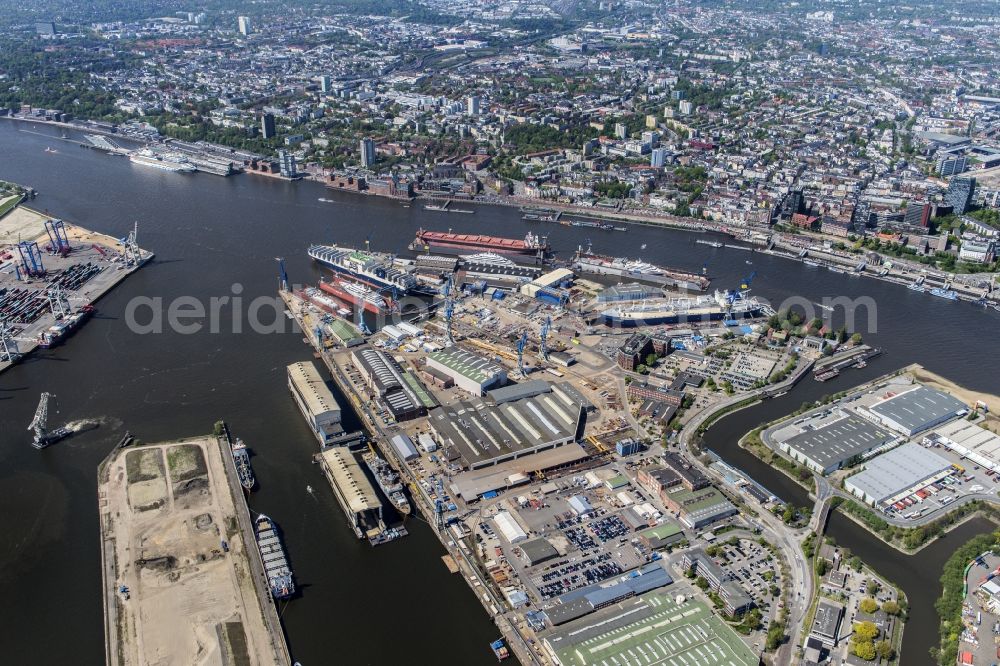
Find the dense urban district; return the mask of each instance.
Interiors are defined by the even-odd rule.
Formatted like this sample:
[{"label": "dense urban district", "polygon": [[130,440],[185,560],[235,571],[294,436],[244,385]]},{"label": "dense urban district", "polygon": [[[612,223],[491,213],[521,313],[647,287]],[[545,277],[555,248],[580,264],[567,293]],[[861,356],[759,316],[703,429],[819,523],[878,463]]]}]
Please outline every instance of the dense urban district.
[{"label": "dense urban district", "polygon": [[[910,664],[929,658],[907,650],[908,601],[892,571],[877,571],[824,533],[834,510],[905,554],[915,552],[973,516],[998,519],[1000,402],[913,364],[814,402],[745,434],[739,445],[808,490],[811,506],[794,506],[704,446],[703,436],[722,416],[791,391],[801,380],[825,382],[881,356],[884,351],[822,313],[775,307],[751,294],[754,256],[764,252],[840,273],[894,282],[995,315],[1000,227],[1000,18],[996,2],[913,2],[513,0],[262,1],[0,2],[0,119],[50,131],[56,154],[67,141],[169,172],[319,181],[332,190],[387,197],[450,221],[483,205],[514,206],[538,230],[521,239],[419,229],[407,257],[332,244],[303,247],[325,276],[316,286],[292,285],[279,259],[280,298],[311,348],[287,370],[288,389],[319,445],[314,458],[334,495],[355,538],[384,549],[407,536],[419,514],[440,538],[449,570],[464,577],[498,628],[492,654],[538,665],[713,664]],[[222,422],[201,438],[143,445],[125,437],[99,473],[107,662],[130,663],[289,664],[280,610],[299,595],[278,516],[250,515],[245,497],[256,485],[247,445]],[[39,347],[59,345],[94,312],[93,300],[154,258],[130,236],[116,241],[31,210],[32,188],[2,182],[0,207],[0,371]],[[1000,654],[1000,536],[985,535],[959,549],[943,572],[937,664],[994,664]],[[696,240],[746,260],[747,277],[709,292],[714,276],[578,248],[572,258],[555,257],[544,229],[559,224],[615,233],[641,223],[708,233]],[[46,392],[31,425],[37,449],[74,435],[78,427],[49,428]]]}]

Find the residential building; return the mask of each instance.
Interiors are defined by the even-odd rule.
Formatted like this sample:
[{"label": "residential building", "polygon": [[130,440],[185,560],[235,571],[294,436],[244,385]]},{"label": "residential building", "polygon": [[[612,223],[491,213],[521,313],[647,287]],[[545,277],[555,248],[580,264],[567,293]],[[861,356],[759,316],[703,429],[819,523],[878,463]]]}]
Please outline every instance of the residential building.
[{"label": "residential building", "polygon": [[359,145],[361,167],[369,168],[375,163],[375,144],[374,140],[368,137],[360,139],[360,147]]}]

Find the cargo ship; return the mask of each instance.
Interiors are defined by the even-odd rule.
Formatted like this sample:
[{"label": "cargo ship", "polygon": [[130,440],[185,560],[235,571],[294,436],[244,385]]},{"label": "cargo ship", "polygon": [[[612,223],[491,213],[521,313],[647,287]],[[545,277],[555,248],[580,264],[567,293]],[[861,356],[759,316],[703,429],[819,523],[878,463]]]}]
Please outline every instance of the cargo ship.
[{"label": "cargo ship", "polygon": [[417,231],[415,239],[409,249],[416,251],[428,251],[432,249],[452,254],[471,252],[489,252],[509,256],[528,258],[539,260],[544,258],[550,253],[551,248],[546,238],[529,232],[523,239],[515,239],[475,234],[462,234],[446,232],[427,231],[421,228]]},{"label": "cargo ship", "polygon": [[61,319],[44,331],[39,335],[38,344],[40,348],[47,349],[58,345],[83,324],[94,313],[94,307],[89,304],[83,306],[77,311]]},{"label": "cargo ship", "polygon": [[197,170],[195,166],[188,162],[182,157],[170,155],[162,155],[154,152],[148,149],[143,149],[128,154],[129,160],[134,163],[159,169],[174,172],[193,172]]},{"label": "cargo ship", "polygon": [[314,244],[307,249],[309,256],[326,268],[353,281],[364,283],[375,289],[395,289],[399,294],[403,295],[424,290],[413,275],[395,266],[391,255],[383,253],[364,251],[333,245],[324,245]]},{"label": "cargo ship", "polygon": [[361,307],[365,310],[374,314],[380,314],[393,311],[394,307],[392,299],[386,299],[374,290],[360,283],[354,283],[343,280],[336,279],[331,282],[319,282],[320,289],[350,304]]},{"label": "cargo ship", "polygon": [[280,600],[289,598],[294,594],[295,590],[291,569],[288,564],[286,555],[277,532],[275,523],[266,515],[260,514],[256,520],[256,538],[270,592],[274,598]]},{"label": "cargo ship", "polygon": [[363,460],[374,476],[383,493],[389,498],[393,505],[400,514],[407,515],[411,514],[411,506],[403,492],[403,486],[396,471],[382,458],[372,451],[367,451],[362,454]]},{"label": "cargo ship", "polygon": [[576,272],[600,275],[608,275],[685,290],[705,291],[711,282],[707,277],[661,267],[639,260],[633,260],[620,257],[616,258],[584,252],[581,248],[574,257],[572,267]]},{"label": "cargo ship", "polygon": [[246,445],[241,439],[237,439],[231,446],[232,453],[238,477],[242,486],[249,492],[255,484],[255,479],[250,462],[249,451]]},{"label": "cargo ship", "polygon": [[687,298],[667,299],[613,307],[600,313],[598,319],[608,326],[626,328],[675,324],[689,322],[703,322],[748,319],[768,316],[774,311],[748,295],[748,291],[733,292],[717,290],[714,294]]}]

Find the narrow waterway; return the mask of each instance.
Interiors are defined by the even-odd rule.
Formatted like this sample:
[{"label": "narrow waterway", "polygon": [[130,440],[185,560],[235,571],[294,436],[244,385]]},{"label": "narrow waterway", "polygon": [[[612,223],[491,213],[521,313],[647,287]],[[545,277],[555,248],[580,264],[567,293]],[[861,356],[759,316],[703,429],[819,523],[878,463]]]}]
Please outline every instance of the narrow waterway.
[{"label": "narrow waterway", "polygon": [[[316,445],[286,391],[284,365],[312,357],[300,334],[286,326],[284,334],[259,334],[233,325],[231,304],[215,332],[207,325],[195,333],[137,334],[125,326],[126,307],[133,298],[160,298],[165,309],[175,298],[241,297],[244,313],[255,296],[272,296],[277,285],[276,255],[285,257],[292,282],[314,282],[319,274],[304,252],[311,242],[333,242],[403,253],[418,227],[521,236],[529,230],[546,233],[562,257],[591,240],[595,251],[634,257],[699,272],[705,265],[717,288],[733,287],[753,271],[755,294],[777,304],[795,296],[802,305],[837,296],[868,297],[877,308],[858,308],[856,326],[887,353],[866,368],[821,385],[808,379],[786,396],[723,419],[706,434],[711,447],[783,497],[803,504],[796,487],[734,446],[743,432],[818,397],[915,361],[963,385],[995,391],[997,314],[868,279],[837,274],[780,258],[694,243],[696,234],[641,227],[622,233],[523,222],[517,209],[477,206],[475,216],[437,213],[381,199],[329,192],[317,183],[286,183],[247,174],[228,178],[163,172],[59,141],[54,129],[3,120],[0,125],[0,178],[36,187],[41,194],[32,206],[88,228],[121,237],[138,221],[140,245],[155,251],[158,258],[97,304],[100,313],[64,346],[38,354],[0,377],[0,504],[5,510],[7,539],[0,541],[0,585],[8,594],[0,618],[8,663],[99,663],[104,659],[95,468],[127,427],[145,442],[205,433],[222,417],[256,452],[252,461],[261,486],[250,503],[280,523],[303,596],[281,608],[291,650],[304,664],[369,664],[407,661],[468,664],[493,662],[486,644],[498,634],[462,579],[449,575],[439,558],[445,552],[425,525],[413,520],[407,539],[375,549],[356,542],[318,469],[309,462]],[[912,559],[899,556],[862,530],[834,516],[830,533],[904,587],[915,608],[906,643],[906,664],[919,664],[937,635],[933,607],[941,561],[956,543],[987,526],[976,522]],[[31,449],[26,428],[42,390],[57,394],[55,421],[101,417],[102,427],[42,452]],[[832,322],[838,326],[845,313],[837,311]]]}]

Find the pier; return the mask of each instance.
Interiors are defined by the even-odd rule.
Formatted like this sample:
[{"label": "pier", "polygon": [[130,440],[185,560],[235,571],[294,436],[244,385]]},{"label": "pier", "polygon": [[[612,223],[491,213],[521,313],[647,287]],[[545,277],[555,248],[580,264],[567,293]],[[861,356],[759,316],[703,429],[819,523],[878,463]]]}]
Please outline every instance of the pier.
[{"label": "pier", "polygon": [[228,663],[285,666],[291,662],[279,618],[264,578],[248,509],[224,438],[206,436],[172,442],[114,449],[97,470],[102,550],[106,660],[110,666],[127,666],[168,661],[179,663]]}]

